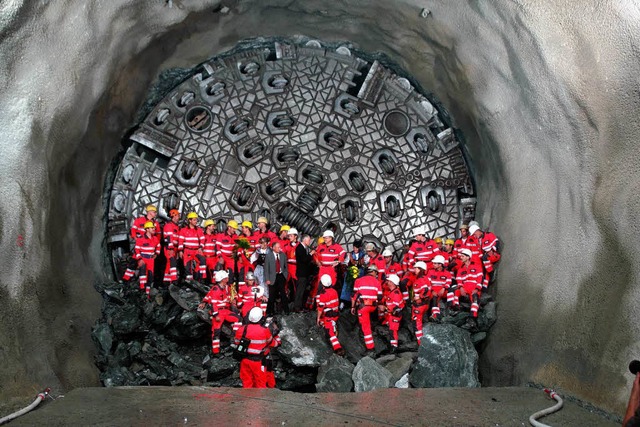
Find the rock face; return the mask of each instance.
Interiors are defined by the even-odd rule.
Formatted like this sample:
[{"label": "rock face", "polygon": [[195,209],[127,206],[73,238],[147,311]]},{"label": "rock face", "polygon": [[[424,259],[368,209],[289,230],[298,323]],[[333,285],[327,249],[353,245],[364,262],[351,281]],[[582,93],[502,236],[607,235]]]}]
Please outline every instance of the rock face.
[{"label": "rock face", "polygon": [[380,388],[387,388],[391,386],[391,381],[393,374],[383,367],[370,357],[363,357],[358,363],[354,369],[352,375],[354,386],[354,390],[357,392],[369,391]]},{"label": "rock face", "polygon": [[422,388],[445,387],[479,387],[478,372],[478,355],[472,343],[468,332],[449,324],[428,324],[423,329],[424,335],[418,353],[417,362],[409,377],[410,382],[413,387]]},{"label": "rock face", "polygon": [[353,390],[354,384],[352,379],[352,375],[354,370],[354,365],[352,364],[344,358],[333,354],[328,360],[319,367],[317,379],[316,391],[321,392],[349,392]]}]

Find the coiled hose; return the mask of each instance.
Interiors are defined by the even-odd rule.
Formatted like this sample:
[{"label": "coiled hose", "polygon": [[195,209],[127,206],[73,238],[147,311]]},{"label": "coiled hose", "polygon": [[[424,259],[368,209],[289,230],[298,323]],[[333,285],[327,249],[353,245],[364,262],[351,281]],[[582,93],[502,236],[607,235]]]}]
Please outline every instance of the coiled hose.
[{"label": "coiled hose", "polygon": [[47,387],[45,390],[38,394],[35,400],[31,404],[24,408],[0,419],[0,425],[4,424],[29,412],[35,408],[46,398],[50,391]]},{"label": "coiled hose", "polygon": [[561,409],[563,405],[563,400],[555,391],[548,389],[544,389],[544,392],[548,394],[550,398],[555,400],[557,402],[554,406],[544,409],[533,414],[529,417],[529,421],[532,426],[537,427],[551,427],[548,425],[537,421],[537,419],[542,417],[553,413]]}]

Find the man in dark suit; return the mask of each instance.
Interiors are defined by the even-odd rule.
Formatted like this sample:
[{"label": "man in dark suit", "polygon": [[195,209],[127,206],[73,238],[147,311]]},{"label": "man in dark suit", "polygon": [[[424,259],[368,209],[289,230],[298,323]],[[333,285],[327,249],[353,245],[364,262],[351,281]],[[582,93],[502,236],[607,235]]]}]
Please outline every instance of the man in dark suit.
[{"label": "man in dark suit", "polygon": [[310,278],[312,273],[313,261],[313,255],[315,251],[310,249],[311,239],[309,235],[304,235],[302,238],[301,243],[296,246],[295,254],[297,269],[298,282],[295,290],[294,311],[298,312],[302,311],[304,302],[304,295],[306,290],[310,283]]},{"label": "man in dark suit", "polygon": [[276,302],[280,298],[282,308],[287,315],[289,312],[289,307],[288,300],[285,289],[285,286],[288,275],[287,262],[287,258],[281,247],[280,243],[276,241],[273,244],[271,249],[267,251],[264,266],[264,273],[265,283],[269,289],[269,297],[267,307],[267,316],[275,314]]}]

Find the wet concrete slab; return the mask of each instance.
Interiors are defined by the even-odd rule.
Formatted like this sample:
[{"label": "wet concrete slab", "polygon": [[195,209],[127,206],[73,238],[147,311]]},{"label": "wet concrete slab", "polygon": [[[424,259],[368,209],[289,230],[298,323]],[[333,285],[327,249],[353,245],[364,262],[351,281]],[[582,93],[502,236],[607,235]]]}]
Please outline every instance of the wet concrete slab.
[{"label": "wet concrete slab", "polygon": [[[442,389],[384,389],[361,393],[304,394],[268,389],[247,390],[231,388],[188,387],[122,387],[118,388],[78,388],[53,401],[49,401],[30,413],[10,423],[11,427],[39,425],[55,426],[80,425],[115,426],[146,426],[150,425],[175,426],[193,425],[312,426],[362,425],[432,426],[528,426],[528,415],[554,404],[541,390],[521,387],[465,389],[452,388]],[[540,420],[555,426],[615,426],[619,424],[571,402],[566,402],[562,410]]]}]

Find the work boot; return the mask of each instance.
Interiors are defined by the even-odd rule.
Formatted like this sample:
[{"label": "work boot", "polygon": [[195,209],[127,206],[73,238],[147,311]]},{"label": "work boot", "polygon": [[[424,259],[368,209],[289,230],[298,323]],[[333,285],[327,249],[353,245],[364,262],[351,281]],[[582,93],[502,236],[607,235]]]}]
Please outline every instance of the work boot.
[{"label": "work boot", "polygon": [[344,349],[342,348],[340,348],[335,351],[336,354],[343,357],[346,353]]}]

